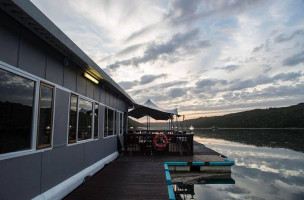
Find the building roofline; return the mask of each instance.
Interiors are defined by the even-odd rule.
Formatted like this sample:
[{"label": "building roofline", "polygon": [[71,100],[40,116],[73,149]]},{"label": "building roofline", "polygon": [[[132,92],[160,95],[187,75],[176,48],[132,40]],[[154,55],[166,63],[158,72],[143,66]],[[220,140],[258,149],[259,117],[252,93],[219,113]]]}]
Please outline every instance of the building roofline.
[{"label": "building roofline", "polygon": [[28,0],[0,0],[0,9],[16,20],[35,34],[47,43],[63,54],[69,60],[71,60],[84,70],[90,74],[104,84],[124,96],[128,100],[130,104],[134,105],[136,102],[104,71],[87,55],[65,34],[46,16],[32,3]]}]

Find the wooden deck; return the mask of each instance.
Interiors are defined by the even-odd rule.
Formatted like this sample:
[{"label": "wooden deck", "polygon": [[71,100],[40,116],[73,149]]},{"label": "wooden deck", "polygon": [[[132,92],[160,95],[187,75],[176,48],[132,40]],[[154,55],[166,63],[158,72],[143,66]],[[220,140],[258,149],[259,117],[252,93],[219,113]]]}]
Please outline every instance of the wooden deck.
[{"label": "wooden deck", "polygon": [[186,162],[201,161],[224,161],[224,158],[220,157],[220,154],[208,148],[203,146],[198,143],[194,142],[193,146],[194,154],[193,156],[182,156],[154,155],[150,156],[146,155],[125,155],[121,156],[115,161],[96,174],[66,197],[65,200],[73,200],[88,199],[92,200],[97,199],[105,199],[109,200],[116,199],[132,200],[136,199],[155,200],[169,199],[164,167],[164,161],[182,161]]},{"label": "wooden deck", "polygon": [[142,200],[168,200],[168,193],[165,174],[163,162],[144,162],[122,161],[118,159],[95,175],[89,180],[66,197],[65,200],[92,200],[96,199],[115,200],[135,200],[133,199]]}]

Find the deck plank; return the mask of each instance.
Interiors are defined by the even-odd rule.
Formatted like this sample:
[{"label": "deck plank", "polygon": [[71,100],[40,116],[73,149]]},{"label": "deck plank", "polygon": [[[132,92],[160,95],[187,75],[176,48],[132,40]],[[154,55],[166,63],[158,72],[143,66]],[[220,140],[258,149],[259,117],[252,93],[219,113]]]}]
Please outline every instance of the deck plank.
[{"label": "deck plank", "polygon": [[168,200],[169,199],[164,166],[163,162],[198,162],[203,161],[207,162],[216,161],[224,161],[225,159],[219,156],[220,154],[194,141],[194,156],[173,156],[157,154],[158,155],[127,155],[121,156],[114,162],[107,166],[96,174],[89,180],[80,186],[66,197],[63,199],[68,200],[78,200],[87,199],[92,200],[97,199],[118,200],[122,199],[127,200],[132,199],[142,200],[140,199],[153,200],[155,199],[160,200],[164,199]]},{"label": "deck plank", "polygon": [[121,161],[118,159],[92,177],[90,180],[83,184],[66,197],[65,200],[96,199],[105,199],[109,200],[114,199],[146,199],[150,200],[157,199],[161,200],[164,199],[168,200],[169,196],[168,195],[164,166],[162,162],[139,162]]}]

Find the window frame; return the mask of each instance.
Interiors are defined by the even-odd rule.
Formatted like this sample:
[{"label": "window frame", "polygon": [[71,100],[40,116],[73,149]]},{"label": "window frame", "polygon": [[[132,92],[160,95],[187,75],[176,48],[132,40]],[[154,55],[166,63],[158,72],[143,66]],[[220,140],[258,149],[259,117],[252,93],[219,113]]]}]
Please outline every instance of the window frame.
[{"label": "window frame", "polygon": [[[94,138],[94,115],[92,115],[91,130],[91,137],[87,139],[82,140],[78,140],[78,135],[79,129],[78,131],[79,125],[79,99],[81,99],[89,102],[92,103],[92,110],[94,110],[95,103],[96,104],[98,104],[100,110],[100,103],[98,103],[91,99],[84,96],[70,91],[69,94],[69,110],[68,115],[67,134],[67,146],[83,143],[94,140],[98,140],[99,138],[99,132],[97,138]],[[77,102],[76,121],[76,139],[71,142],[70,141],[72,140],[69,140],[69,134],[70,116],[70,110],[71,100],[71,96],[73,96],[77,97]],[[94,112],[95,114],[95,111]],[[99,116],[98,117],[99,119]]]},{"label": "window frame", "polygon": [[123,135],[123,127],[124,119],[124,115],[121,111],[120,114],[119,122],[120,124],[119,123],[120,129],[119,135]]},{"label": "window frame", "polygon": [[[68,126],[67,137],[67,143],[68,145],[77,143],[78,131],[78,116],[79,100],[79,95],[76,94],[71,92],[69,96],[69,106],[68,119],[67,128]],[[76,133],[75,140],[69,140],[70,123],[70,118],[71,102],[71,97],[74,96],[77,98],[76,115],[76,126],[75,124]]]},{"label": "window frame", "polygon": [[[105,138],[109,137],[108,132],[108,109],[109,109],[106,105],[104,108],[104,118],[103,122],[104,126],[104,130],[103,137]],[[106,131],[106,135],[105,137],[105,133]],[[107,113],[106,111],[107,109]],[[105,123],[106,121],[106,125]]]},{"label": "window frame", "polygon": [[[100,104],[98,102],[94,102],[93,107],[94,107],[93,111],[94,109],[94,115],[92,123],[93,123],[93,129],[92,127],[93,131],[93,138],[94,140],[98,140],[99,138],[99,133],[100,129],[99,124],[99,119],[100,115],[99,117]],[[95,110],[96,112],[95,106],[97,105],[98,107],[97,122],[97,135],[95,138]]]},{"label": "window frame", "polygon": [[78,109],[77,114],[77,130],[76,143],[79,142],[79,143],[90,140],[93,140],[94,136],[94,117],[93,112],[92,112],[91,127],[91,138],[80,140],[78,140],[79,126],[79,99],[81,99],[85,101],[87,101],[91,103],[92,103],[92,111],[94,110],[94,101],[84,96],[82,96],[78,95],[78,106],[77,111]]},{"label": "window frame", "polygon": [[[44,82],[42,81],[40,81],[39,87],[39,91],[38,108],[37,124],[37,128],[36,145],[36,149],[43,149],[48,148],[53,146],[53,141],[54,121],[54,114],[55,96],[55,86],[52,85]],[[39,134],[40,116],[40,112],[41,94],[41,86],[48,87],[46,88],[51,88],[53,92],[52,93],[52,102],[51,119],[51,127],[50,140],[50,144],[47,144],[39,145]]]},{"label": "window frame", "polygon": [[[105,107],[108,109],[107,116],[107,137],[111,137],[116,136],[115,133],[115,128],[116,130],[115,125],[116,125],[114,120],[115,116],[115,114],[116,110],[107,106]],[[113,134],[109,135],[109,111],[110,109],[113,113],[112,120],[112,133]]]},{"label": "window frame", "polygon": [[14,74],[30,80],[34,82],[34,89],[33,94],[34,92],[33,101],[32,119],[31,128],[31,144],[29,149],[11,152],[0,154],[0,160],[2,160],[17,157],[26,155],[34,153],[38,151],[43,151],[46,149],[40,150],[36,149],[36,140],[37,134],[36,136],[37,128],[38,107],[39,95],[39,89],[40,79],[37,77],[31,74],[13,66],[8,64],[1,61],[0,62],[0,69]]}]

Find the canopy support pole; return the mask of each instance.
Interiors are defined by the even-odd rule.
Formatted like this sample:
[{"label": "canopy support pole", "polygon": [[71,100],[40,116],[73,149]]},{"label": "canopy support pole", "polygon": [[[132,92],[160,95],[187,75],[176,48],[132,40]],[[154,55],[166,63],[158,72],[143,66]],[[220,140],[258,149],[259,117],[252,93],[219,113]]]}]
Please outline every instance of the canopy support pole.
[{"label": "canopy support pole", "polygon": [[147,117],[147,125],[146,123],[147,128],[146,129],[148,134],[148,115]]}]

